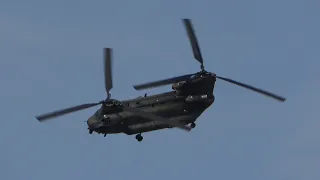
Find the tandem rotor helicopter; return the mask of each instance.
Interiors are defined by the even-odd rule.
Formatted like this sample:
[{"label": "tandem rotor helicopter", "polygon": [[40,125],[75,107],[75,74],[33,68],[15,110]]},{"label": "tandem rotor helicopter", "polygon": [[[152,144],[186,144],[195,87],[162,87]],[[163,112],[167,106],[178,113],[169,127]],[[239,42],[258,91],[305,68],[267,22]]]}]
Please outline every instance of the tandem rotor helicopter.
[{"label": "tandem rotor helicopter", "polygon": [[284,102],[285,98],[276,95],[249,85],[216,75],[215,73],[207,72],[204,68],[203,60],[194,30],[190,19],[182,19],[190,41],[195,59],[201,64],[201,71],[195,73],[142,84],[133,86],[137,90],[141,90],[171,84],[173,91],[163,93],[150,96],[145,95],[134,99],[120,101],[115,99],[111,99],[110,91],[113,87],[112,72],[112,49],[108,48],[104,48],[104,71],[105,87],[107,94],[107,98],[99,102],[84,104],[45,114],[35,117],[41,122],[55,117],[78,111],[99,105],[101,106],[87,121],[88,128],[90,135],[94,132],[104,135],[122,133],[129,135],[135,134],[136,138],[139,142],[143,140],[142,133],[157,130],[168,128],[179,128],[186,131],[189,131],[196,126],[195,122],[200,115],[216,100],[213,93],[215,85],[216,79],[218,79],[243,87],[275,99]]}]

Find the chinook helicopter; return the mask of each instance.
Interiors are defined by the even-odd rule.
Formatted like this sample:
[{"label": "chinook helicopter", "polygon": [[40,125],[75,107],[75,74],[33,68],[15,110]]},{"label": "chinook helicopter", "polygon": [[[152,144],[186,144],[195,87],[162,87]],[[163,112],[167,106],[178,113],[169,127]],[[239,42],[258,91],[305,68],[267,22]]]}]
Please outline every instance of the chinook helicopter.
[{"label": "chinook helicopter", "polygon": [[133,86],[137,90],[141,90],[171,84],[173,91],[163,93],[150,96],[145,95],[134,99],[120,101],[115,99],[111,99],[110,91],[113,87],[112,72],[112,57],[113,53],[111,48],[104,48],[104,71],[105,87],[107,95],[106,99],[96,103],[84,104],[45,114],[35,117],[41,122],[52,118],[100,105],[102,106],[87,120],[88,129],[90,134],[94,132],[105,135],[112,134],[124,133],[128,135],[136,135],[136,138],[139,142],[143,140],[142,133],[157,130],[169,128],[178,128],[187,131],[189,131],[196,126],[195,122],[200,115],[215,102],[214,90],[216,80],[219,79],[251,90],[270,97],[282,102],[285,101],[285,98],[243,83],[238,82],[228,78],[218,76],[214,73],[208,72],[204,69],[204,63],[196,37],[190,19],[182,19],[193,51],[194,57],[200,64],[201,71],[195,73]]}]

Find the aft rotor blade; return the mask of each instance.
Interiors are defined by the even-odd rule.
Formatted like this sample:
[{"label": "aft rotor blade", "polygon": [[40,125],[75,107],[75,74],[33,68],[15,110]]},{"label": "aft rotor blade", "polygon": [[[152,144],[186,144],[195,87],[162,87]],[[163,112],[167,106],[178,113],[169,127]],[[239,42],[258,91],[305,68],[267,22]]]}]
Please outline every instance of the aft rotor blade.
[{"label": "aft rotor blade", "polygon": [[125,111],[130,112],[135,114],[141,117],[143,117],[152,120],[156,121],[163,122],[174,127],[176,127],[186,131],[190,131],[191,129],[190,127],[182,125],[183,124],[176,123],[174,122],[159,116],[153,114],[148,112],[145,112],[135,108],[126,108],[128,107],[122,109]]},{"label": "aft rotor blade", "polygon": [[68,108],[52,112],[37,116],[36,117],[39,121],[43,121],[46,120],[60,116],[74,112],[82,110],[93,107],[102,103],[103,102],[98,102],[100,103],[94,103],[84,104]]},{"label": "aft rotor blade", "polygon": [[216,78],[232,83],[237,85],[254,91],[262,94],[275,99],[280,101],[283,102],[286,100],[285,98],[274,94],[266,91],[249,85],[227,78],[216,76]]},{"label": "aft rotor blade", "polygon": [[194,56],[195,59],[200,62],[203,67],[203,60],[202,55],[200,50],[199,45],[197,38],[195,34],[195,32],[190,19],[183,19],[183,22],[189,38],[190,44],[191,44]]},{"label": "aft rotor blade", "polygon": [[188,79],[193,75],[195,74],[187,74],[189,75],[185,75],[171,78],[162,80],[155,81],[133,86],[136,90],[140,90],[145,89],[152,88],[165,85],[170,84],[176,83],[182,81],[184,81]]},{"label": "aft rotor blade", "polygon": [[104,70],[105,88],[107,93],[109,96],[109,91],[113,88],[112,73],[112,49],[110,48],[104,48]]}]

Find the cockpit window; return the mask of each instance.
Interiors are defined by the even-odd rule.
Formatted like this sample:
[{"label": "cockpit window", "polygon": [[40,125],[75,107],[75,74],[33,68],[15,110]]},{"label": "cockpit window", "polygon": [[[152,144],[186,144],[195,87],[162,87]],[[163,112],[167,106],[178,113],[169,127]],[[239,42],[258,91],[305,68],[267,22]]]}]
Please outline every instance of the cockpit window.
[{"label": "cockpit window", "polygon": [[96,117],[98,115],[98,111],[100,110],[97,110],[94,114]]},{"label": "cockpit window", "polygon": [[95,116],[98,118],[100,117],[100,109],[96,111],[94,115]]},{"label": "cockpit window", "polygon": [[193,75],[189,78],[192,79],[196,79],[197,76],[195,75]]}]

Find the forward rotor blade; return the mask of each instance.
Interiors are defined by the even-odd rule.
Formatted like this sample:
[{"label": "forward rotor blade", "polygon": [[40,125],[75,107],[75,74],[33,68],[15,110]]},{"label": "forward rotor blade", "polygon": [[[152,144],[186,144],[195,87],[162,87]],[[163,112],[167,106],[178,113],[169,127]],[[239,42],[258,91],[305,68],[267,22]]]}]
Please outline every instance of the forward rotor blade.
[{"label": "forward rotor blade", "polygon": [[113,88],[112,73],[112,49],[110,48],[104,48],[104,70],[105,88],[107,93],[109,96],[109,91]]},{"label": "forward rotor blade", "polygon": [[93,107],[102,103],[103,102],[98,102],[100,103],[94,103],[84,104],[68,108],[61,110],[56,111],[48,113],[38,116],[35,117],[40,121],[48,120],[49,119],[60,116],[74,112],[82,110]]},{"label": "forward rotor blade", "polygon": [[176,83],[182,81],[184,81],[188,79],[193,75],[195,74],[187,74],[189,75],[185,75],[171,78],[157,81],[150,82],[138,85],[134,85],[133,87],[137,90],[148,89],[148,88],[152,88],[165,85],[170,84]]},{"label": "forward rotor blade", "polygon": [[239,82],[236,81],[231,79],[222,77],[216,76],[216,78],[229,82],[233,84],[235,84],[242,87],[249,89],[262,94],[275,99],[280,101],[283,102],[286,100],[285,98],[274,94],[261,89],[259,89],[255,87]]},{"label": "forward rotor blade", "polygon": [[174,122],[159,116],[155,115],[154,114],[142,111],[135,108],[128,108],[126,107],[122,110],[133,113],[141,117],[143,117],[152,120],[156,121],[163,122],[174,127],[176,127],[186,131],[190,131],[191,129],[190,127],[182,125],[183,124],[176,123]]},{"label": "forward rotor blade", "polygon": [[199,45],[197,38],[195,34],[195,32],[190,19],[183,19],[183,22],[185,26],[189,39],[190,43],[191,44],[194,56],[195,59],[200,62],[203,67],[203,62],[202,55],[200,50]]}]

